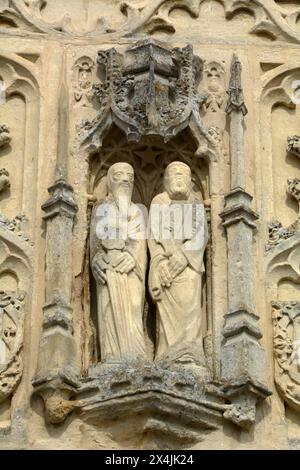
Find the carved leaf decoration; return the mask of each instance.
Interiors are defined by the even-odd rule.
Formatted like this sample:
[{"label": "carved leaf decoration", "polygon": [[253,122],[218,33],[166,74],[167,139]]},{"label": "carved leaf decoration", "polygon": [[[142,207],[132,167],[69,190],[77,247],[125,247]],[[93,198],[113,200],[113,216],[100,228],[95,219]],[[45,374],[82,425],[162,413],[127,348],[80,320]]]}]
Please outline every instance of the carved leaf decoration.
[{"label": "carved leaf decoration", "polygon": [[13,393],[14,390],[21,378],[22,372],[22,363],[21,352],[23,344],[23,325],[24,319],[23,304],[24,296],[16,293],[7,294],[4,292],[0,292],[0,340],[5,347],[6,351],[6,361],[0,367],[0,403]]},{"label": "carved leaf decoration", "polygon": [[270,254],[268,266],[268,271],[270,276],[275,284],[278,284],[280,281],[288,279],[298,283],[300,282],[300,233],[298,230],[294,236],[288,239],[282,240],[280,244],[276,246]]},{"label": "carved leaf decoration", "polygon": [[[10,7],[2,8],[0,15],[3,19],[11,23],[14,35],[19,30],[19,34],[27,32],[52,35],[75,36],[95,36],[110,35],[111,39],[115,39],[132,35],[136,33],[152,34],[156,31],[164,31],[171,34],[175,33],[175,27],[170,20],[170,13],[175,9],[182,9],[189,13],[191,17],[198,18],[200,13],[200,7],[206,0],[130,0],[124,1],[116,0],[110,5],[124,15],[124,23],[117,29],[104,17],[95,18],[95,26],[88,32],[84,23],[80,33],[73,28],[70,16],[66,14],[56,23],[47,22],[46,18],[41,13],[46,4],[46,0],[10,0]],[[274,40],[281,37],[292,42],[300,43],[300,34],[297,30],[297,22],[300,16],[300,8],[289,11],[274,0],[219,0],[225,11],[225,17],[229,20],[241,12],[248,11],[255,17],[255,24],[249,32],[253,34],[266,34]],[[8,33],[9,29],[3,30]]]},{"label": "carved leaf decoration", "polygon": [[295,30],[296,22],[300,12],[300,8],[296,8],[294,12],[289,12],[273,0],[222,0],[222,3],[225,9],[226,17],[230,19],[237,11],[242,9],[250,11],[254,14],[255,20],[255,24],[250,32],[254,34],[265,33],[269,34],[275,40],[280,34],[284,37],[294,42],[300,42],[300,33]]}]

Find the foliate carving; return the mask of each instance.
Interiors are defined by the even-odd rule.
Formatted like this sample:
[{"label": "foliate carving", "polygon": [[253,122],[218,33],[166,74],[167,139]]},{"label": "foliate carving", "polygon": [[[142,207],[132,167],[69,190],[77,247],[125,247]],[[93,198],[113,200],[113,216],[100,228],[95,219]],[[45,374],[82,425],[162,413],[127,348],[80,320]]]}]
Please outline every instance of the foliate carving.
[{"label": "foliate carving", "polygon": [[[296,235],[300,233],[299,218],[295,222],[288,227],[284,227],[280,221],[275,220],[270,223],[268,230],[268,240],[266,246],[266,252],[270,252],[274,250],[274,248],[280,245],[284,241],[290,239]],[[300,179],[296,178],[291,178],[287,180],[287,192],[300,204]]]},{"label": "foliate carving", "polygon": [[0,227],[4,228],[4,229],[15,233],[19,239],[25,242],[27,242],[31,245],[33,245],[29,238],[24,231],[25,225],[28,221],[27,217],[23,214],[18,214],[15,218],[11,219],[8,219],[7,217],[0,213]]},{"label": "foliate carving", "polygon": [[287,151],[297,156],[298,157],[300,157],[300,136],[296,135],[295,135],[287,138],[288,145],[287,146]]},{"label": "foliate carving", "polygon": [[244,98],[243,93],[241,82],[241,75],[242,69],[241,64],[237,56],[234,53],[231,66],[231,75],[228,93],[228,97],[229,96],[226,108],[226,112],[229,113],[234,110],[243,112],[244,117],[248,112],[244,102]]},{"label": "foliate carving", "polygon": [[9,173],[5,168],[1,168],[3,169],[0,169],[0,193],[10,188],[10,184]]},{"label": "foliate carving", "polygon": [[[3,124],[1,125],[0,126],[0,149],[4,147],[9,144],[11,140],[9,128],[4,124]],[[10,184],[9,173],[5,168],[1,168],[3,169],[0,169],[0,193],[10,188]]]},{"label": "foliate carving", "polygon": [[[21,34],[25,32],[39,33],[46,35],[54,35],[62,37],[82,37],[87,36],[101,38],[117,39],[138,33],[151,34],[157,31],[162,31],[172,34],[176,32],[175,26],[170,18],[170,14],[174,8],[181,9],[188,13],[193,18],[199,17],[200,7],[206,0],[144,0],[137,4],[135,0],[128,0],[124,2],[115,1],[111,6],[115,10],[115,15],[110,12],[106,15],[95,18],[93,25],[86,25],[83,20],[80,33],[72,24],[70,15],[66,14],[55,23],[48,21],[46,15],[43,15],[43,9],[48,2],[44,0],[10,0],[9,7],[5,6],[0,9],[0,15],[11,22],[14,33],[19,29]],[[266,34],[273,39],[282,37],[291,42],[300,42],[300,34],[297,27],[297,22],[300,12],[300,8],[288,9],[273,0],[220,0],[225,10],[226,19],[230,20],[245,9],[251,12],[255,18],[255,23],[249,32],[253,34]],[[117,25],[112,22],[112,18],[121,15],[125,20]]]},{"label": "foliate carving", "polygon": [[88,102],[94,98],[93,85],[93,71],[95,67],[95,62],[90,58],[86,56],[79,58],[76,62],[74,66],[74,79],[75,83],[74,90],[74,97],[76,102],[80,102],[81,106],[87,106]]},{"label": "foliate carving", "polygon": [[288,192],[299,204],[300,202],[300,179],[298,178],[290,178],[292,179],[288,179],[287,184],[288,182]]},{"label": "foliate carving", "polygon": [[13,393],[21,378],[23,366],[22,359],[23,333],[24,317],[24,294],[13,292],[8,292],[0,291],[0,403],[2,402]]},{"label": "foliate carving", "polygon": [[9,128],[4,124],[1,124],[0,127],[0,149],[8,144],[11,140]]},{"label": "foliate carving", "polygon": [[275,381],[280,392],[284,400],[297,411],[300,411],[300,302],[295,301],[291,302],[272,302],[272,312],[274,332],[274,347],[275,369]]},{"label": "foliate carving", "polygon": [[268,241],[266,247],[266,252],[273,250],[277,246],[284,240],[286,240],[294,236],[299,229],[300,228],[297,222],[288,227],[287,228],[283,227],[282,223],[274,219],[269,226],[268,231]]}]

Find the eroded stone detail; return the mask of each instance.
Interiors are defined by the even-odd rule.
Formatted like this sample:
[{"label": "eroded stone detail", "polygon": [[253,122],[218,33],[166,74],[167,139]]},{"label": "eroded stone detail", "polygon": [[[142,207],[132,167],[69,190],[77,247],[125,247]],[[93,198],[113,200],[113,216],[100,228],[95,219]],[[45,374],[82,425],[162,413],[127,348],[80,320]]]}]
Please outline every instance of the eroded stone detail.
[{"label": "eroded stone detail", "polygon": [[8,127],[4,124],[1,124],[0,127],[0,149],[5,146],[9,144],[11,140],[10,132]]},{"label": "eroded stone detail", "polygon": [[231,72],[229,88],[227,92],[228,96],[228,100],[226,108],[226,112],[230,114],[233,110],[236,111],[241,111],[244,117],[248,113],[244,100],[243,91],[241,83],[241,73],[242,69],[241,64],[236,54],[234,54],[231,65]]},{"label": "eroded stone detail", "polygon": [[[266,246],[266,252],[270,252],[274,250],[275,247],[279,246],[282,242],[291,238],[298,234],[300,230],[299,221],[298,217],[295,222],[288,227],[284,227],[280,221],[276,220],[272,221],[268,229],[268,240]],[[299,178],[291,178],[287,180],[287,192],[296,200],[299,205],[300,202],[300,182]]]},{"label": "eroded stone detail", "polygon": [[272,302],[272,313],[274,334],[275,372],[275,381],[279,391],[283,397],[284,401],[297,411],[300,411],[300,302],[294,301],[289,302]]},{"label": "eroded stone detail", "polygon": [[84,56],[79,58],[76,62],[74,66],[74,79],[75,83],[74,88],[74,97],[76,102],[80,103],[81,106],[86,107],[90,101],[94,98],[93,85],[93,71],[95,67],[94,61],[90,57]]},{"label": "eroded stone detail", "polygon": [[[101,147],[103,136],[114,121],[125,133],[129,141],[139,141],[144,135],[161,135],[167,142],[180,131],[189,125],[194,125],[197,130],[198,138],[206,141],[206,148],[202,152],[210,156],[219,143],[214,131],[206,128],[200,117],[199,108],[206,99],[206,95],[197,91],[203,65],[203,60],[193,54],[192,46],[170,50],[166,45],[151,39],[147,39],[130,48],[122,55],[114,49],[98,52],[98,64],[104,69],[105,81],[95,86],[95,91],[99,99],[100,107],[98,115],[93,122],[84,121],[83,126],[83,143],[92,148]],[[202,149],[199,141],[199,156]]]},{"label": "eroded stone detail", "polygon": [[7,217],[0,213],[0,226],[9,231],[14,232],[19,239],[25,242],[27,242],[31,245],[33,245],[33,242],[31,242],[25,231],[26,225],[28,222],[28,220],[25,214],[19,214],[14,218],[10,220]]},{"label": "eroded stone detail", "polygon": [[23,343],[24,315],[24,294],[13,292],[8,292],[0,291],[0,403],[13,394],[21,378],[23,369],[22,349]]},{"label": "eroded stone detail", "polygon": [[97,425],[101,422],[104,429],[108,424],[111,434],[117,433],[117,427],[111,425],[111,419],[117,416],[125,420],[132,416],[138,424],[135,429],[133,437],[148,435],[162,439],[167,443],[173,440],[180,446],[194,443],[202,439],[206,433],[218,428],[222,422],[222,414],[231,408],[231,405],[225,405],[220,391],[216,383],[203,383],[194,371],[185,369],[169,370],[161,368],[158,364],[146,362],[135,362],[118,365],[99,366],[90,371],[89,377],[81,382],[78,390],[76,410],[83,420]]},{"label": "eroded stone detail", "polygon": [[0,193],[10,188],[10,184],[9,173],[5,168],[1,168],[3,169],[0,169]]},{"label": "eroded stone detail", "polygon": [[297,222],[288,227],[287,228],[283,227],[282,223],[276,220],[269,225],[268,232],[268,241],[266,247],[266,253],[272,250],[280,244],[284,240],[286,240],[294,236],[297,231],[299,230],[299,226]]},{"label": "eroded stone detail", "polygon": [[287,149],[287,151],[297,156],[298,157],[300,157],[300,136],[296,135],[289,137],[287,139],[288,144]]},{"label": "eroded stone detail", "polygon": [[[5,125],[3,124],[1,125],[0,126],[0,149],[3,148],[9,144],[11,140],[9,128]],[[3,169],[0,169],[0,193],[10,188],[10,184],[9,173],[5,168],[1,168]]]},{"label": "eroded stone detail", "polygon": [[223,109],[226,101],[226,95],[224,87],[224,78],[225,72],[223,66],[217,62],[214,61],[204,65],[204,79],[206,83],[205,91],[207,94],[207,99],[204,101],[203,106],[206,112],[216,113]]},{"label": "eroded stone detail", "polygon": [[287,184],[288,182],[288,192],[298,203],[299,205],[300,201],[300,179],[298,178],[290,178],[292,179],[288,179]]}]

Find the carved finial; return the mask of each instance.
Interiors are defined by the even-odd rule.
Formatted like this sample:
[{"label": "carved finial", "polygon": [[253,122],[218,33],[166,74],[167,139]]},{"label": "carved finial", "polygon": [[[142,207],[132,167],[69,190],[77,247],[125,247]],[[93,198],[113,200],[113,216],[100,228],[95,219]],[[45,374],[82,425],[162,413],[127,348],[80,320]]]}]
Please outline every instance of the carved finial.
[{"label": "carved finial", "polygon": [[234,53],[231,65],[231,74],[229,88],[227,92],[228,96],[229,96],[226,109],[226,113],[230,113],[234,110],[240,112],[245,116],[248,112],[247,108],[244,102],[243,89],[242,91],[241,78],[242,66],[236,54]]}]

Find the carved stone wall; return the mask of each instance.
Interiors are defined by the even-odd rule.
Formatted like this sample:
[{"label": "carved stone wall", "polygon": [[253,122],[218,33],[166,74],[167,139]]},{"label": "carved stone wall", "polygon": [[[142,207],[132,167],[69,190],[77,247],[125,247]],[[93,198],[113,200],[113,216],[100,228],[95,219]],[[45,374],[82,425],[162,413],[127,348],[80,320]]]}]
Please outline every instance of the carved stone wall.
[{"label": "carved stone wall", "polygon": [[[300,242],[299,208],[300,198],[300,9],[298,1],[260,0],[89,0],[0,0],[0,448],[69,449],[180,449],[300,449],[300,270],[299,266]],[[125,268],[133,259],[142,294],[131,287],[130,272],[109,272],[106,291],[99,289],[103,264],[94,262],[102,247],[93,248],[93,224],[97,207],[112,196],[113,169],[117,162],[132,188],[131,205],[143,204],[149,210],[155,200],[174,202],[168,191],[168,169],[177,162],[177,172],[188,179],[188,193],[179,200],[203,208],[203,243],[192,259],[180,257],[175,247],[158,242],[161,258],[181,271],[183,291],[173,306],[187,318],[190,305],[183,303],[195,286],[196,306],[191,318],[201,326],[194,349],[187,346],[195,332],[187,332],[182,345],[182,360],[174,360],[171,342],[163,361],[158,360],[159,344],[162,340],[162,303],[153,296],[153,281],[161,273],[153,244],[141,244],[139,254],[125,247],[104,248],[113,260],[118,250],[131,254],[121,265]],[[139,317],[144,353],[115,363],[104,360],[103,337],[110,320],[102,312],[135,312],[135,299],[142,300]],[[109,303],[99,312],[99,303],[109,291]],[[166,298],[172,290],[167,284],[162,291]],[[116,323],[116,331],[126,331],[127,326]],[[199,257],[199,270],[190,268]]]}]

